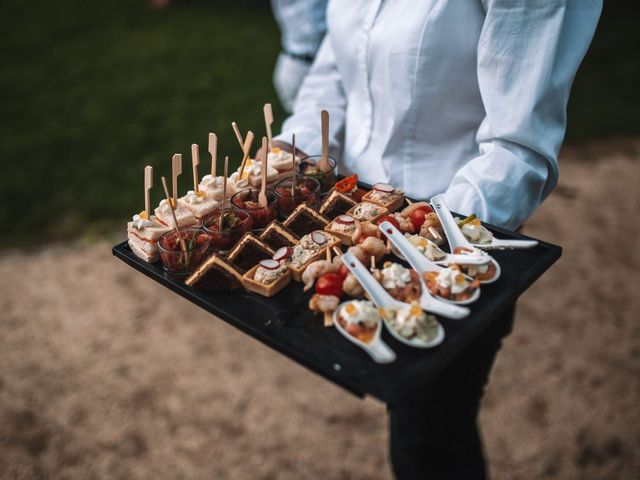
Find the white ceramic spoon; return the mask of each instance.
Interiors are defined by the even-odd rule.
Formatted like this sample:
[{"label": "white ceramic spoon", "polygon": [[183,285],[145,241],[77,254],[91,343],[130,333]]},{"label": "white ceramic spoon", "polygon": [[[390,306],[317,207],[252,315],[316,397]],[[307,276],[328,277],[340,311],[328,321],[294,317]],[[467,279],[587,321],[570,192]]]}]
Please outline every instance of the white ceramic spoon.
[{"label": "white ceramic spoon", "polygon": [[382,320],[377,323],[376,331],[372,340],[368,343],[363,342],[346,331],[339,322],[338,319],[341,310],[348,304],[354,301],[349,301],[340,304],[333,314],[333,321],[334,325],[339,332],[350,341],[360,347],[368,353],[375,362],[380,363],[389,363],[394,361],[396,357],[395,353],[384,343],[380,337],[382,326]]},{"label": "white ceramic spoon", "polygon": [[[441,195],[437,195],[431,198],[431,204],[435,212],[439,219],[448,241],[451,251],[459,247],[472,250],[476,247],[468,241],[458,226],[445,201]],[[481,280],[481,284],[487,284],[495,282],[501,275],[501,268],[499,264],[496,260],[489,256],[491,262],[495,268],[495,274],[491,279],[485,280]],[[472,265],[466,260],[459,264],[462,265]],[[467,257],[473,257],[473,254]],[[464,257],[467,255],[460,255]]]},{"label": "white ceramic spoon", "polygon": [[[445,252],[441,252],[446,256],[434,262],[438,264],[453,264],[476,265],[485,265],[491,261],[491,257],[475,255],[451,254]],[[406,260],[404,256],[393,243],[392,245],[392,253],[401,259]],[[419,237],[426,241],[431,241],[423,237]]]},{"label": "white ceramic spoon", "polygon": [[485,250],[517,249],[529,249],[537,246],[539,242],[535,240],[504,239],[501,239],[493,237],[491,242],[482,244],[478,243],[471,243],[474,247]]},{"label": "white ceramic spoon", "polygon": [[[411,308],[411,305],[394,299],[378,282],[364,265],[353,255],[349,253],[345,253],[342,257],[342,261],[367,293],[372,302],[379,308]],[[408,345],[419,348],[430,348],[440,344],[444,339],[445,335],[444,328],[438,322],[436,335],[431,340],[426,342],[418,339],[408,339],[403,337],[396,332],[384,317],[383,318],[386,326],[392,335],[400,341]]]},{"label": "white ceramic spoon", "polygon": [[458,319],[466,317],[470,312],[469,308],[457,306],[469,304],[477,300],[480,295],[480,288],[477,288],[474,293],[469,299],[462,301],[449,300],[432,295],[423,278],[423,273],[434,271],[438,272],[444,269],[443,267],[427,259],[394,225],[387,221],[380,223],[379,228],[391,242],[396,247],[411,266],[419,275],[421,282],[422,289],[421,300],[421,305],[423,309],[449,318]]}]

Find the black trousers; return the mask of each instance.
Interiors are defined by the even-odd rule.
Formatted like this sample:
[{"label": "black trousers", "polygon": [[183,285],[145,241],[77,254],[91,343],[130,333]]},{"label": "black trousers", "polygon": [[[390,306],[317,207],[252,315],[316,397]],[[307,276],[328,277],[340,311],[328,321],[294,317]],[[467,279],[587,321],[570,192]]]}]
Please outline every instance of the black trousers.
[{"label": "black trousers", "polygon": [[397,480],[422,479],[481,480],[486,479],[486,470],[481,441],[477,425],[477,416],[481,399],[495,358],[504,337],[510,333],[513,323],[515,304],[498,318],[431,382],[423,388],[397,403],[388,406],[390,439],[390,453],[393,470]]}]

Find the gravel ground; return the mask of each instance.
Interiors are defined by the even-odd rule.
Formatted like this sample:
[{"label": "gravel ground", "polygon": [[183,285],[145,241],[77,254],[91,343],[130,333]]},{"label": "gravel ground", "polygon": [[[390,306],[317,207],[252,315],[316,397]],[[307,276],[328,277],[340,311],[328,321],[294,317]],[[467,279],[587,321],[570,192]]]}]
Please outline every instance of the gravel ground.
[{"label": "gravel ground", "polygon": [[[109,241],[91,245],[53,246],[30,252],[7,252],[0,259],[0,478],[209,479],[389,479],[385,407],[373,400],[358,400],[141,276],[111,256]],[[639,280],[640,251],[635,244],[640,235],[640,140],[565,148],[561,161],[561,184],[528,223],[525,232],[564,246],[564,257],[521,298],[515,329],[498,358],[482,408],[481,419],[492,476],[497,479],[640,479],[640,296],[634,283]]]}]

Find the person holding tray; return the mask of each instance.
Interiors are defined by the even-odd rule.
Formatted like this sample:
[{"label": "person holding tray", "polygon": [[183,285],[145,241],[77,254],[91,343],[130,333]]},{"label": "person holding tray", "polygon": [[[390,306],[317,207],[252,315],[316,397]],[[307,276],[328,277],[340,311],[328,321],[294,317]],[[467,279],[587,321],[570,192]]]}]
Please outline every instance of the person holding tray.
[{"label": "person holding tray", "polygon": [[[297,148],[311,155],[321,152],[320,110],[326,109],[330,115],[330,146],[342,174],[356,173],[365,183],[385,182],[404,191],[410,197],[428,199],[441,192],[451,209],[465,215],[475,213],[484,221],[512,229],[519,227],[551,192],[558,180],[558,152],[565,134],[567,104],[572,81],[593,37],[602,6],[602,0],[558,0],[539,2],[497,0],[381,1],[355,0],[347,2],[330,1],[326,14],[328,30],[314,62],[297,95],[293,114],[284,122],[281,134],[275,137],[275,146],[291,150],[287,143],[295,132]],[[478,337],[433,380],[403,400],[389,406],[391,462],[397,479],[481,479],[487,476],[476,420],[481,397],[502,338],[511,331],[514,308],[510,308]]]}]

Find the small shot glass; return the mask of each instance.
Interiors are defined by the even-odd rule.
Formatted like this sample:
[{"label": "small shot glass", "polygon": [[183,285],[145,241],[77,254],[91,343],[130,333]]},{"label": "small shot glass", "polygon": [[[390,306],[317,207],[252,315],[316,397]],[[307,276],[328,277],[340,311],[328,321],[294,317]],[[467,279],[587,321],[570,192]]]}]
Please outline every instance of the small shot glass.
[{"label": "small shot glass", "polygon": [[293,176],[286,177],[277,183],[274,190],[277,200],[278,215],[280,219],[285,219],[294,211],[297,206],[303,203],[314,209],[318,207],[320,192],[320,184],[317,179],[312,177],[298,174],[296,177],[296,182],[295,189],[292,197],[292,182]]},{"label": "small shot glass", "polygon": [[[224,254],[231,250],[233,247],[246,232],[250,231],[253,224],[252,218],[247,212],[228,207],[224,209],[217,209],[202,219],[202,227],[205,233],[209,236],[211,252]],[[222,214],[223,222],[222,229],[220,229],[220,218]]]},{"label": "small shot glass", "polygon": [[265,207],[261,206],[258,200],[260,189],[256,188],[250,188],[239,191],[231,197],[231,207],[238,210],[244,211],[250,215],[252,219],[252,232],[259,233],[272,221],[276,219],[277,211],[276,194],[271,190],[266,190],[267,204]]},{"label": "small shot glass", "polygon": [[329,170],[321,171],[318,165],[322,157],[321,155],[315,155],[302,158],[297,166],[297,172],[302,175],[314,178],[320,183],[320,191],[321,195],[326,195],[334,186],[337,180],[337,161],[332,157],[328,155],[328,161],[331,167]]},{"label": "small shot glass", "polygon": [[162,264],[167,273],[173,276],[184,277],[192,273],[202,262],[206,256],[208,251],[210,242],[208,235],[198,228],[181,228],[180,231],[181,236],[185,243],[186,251],[183,251],[177,233],[173,230],[166,233],[161,236],[158,241],[158,245]]}]

